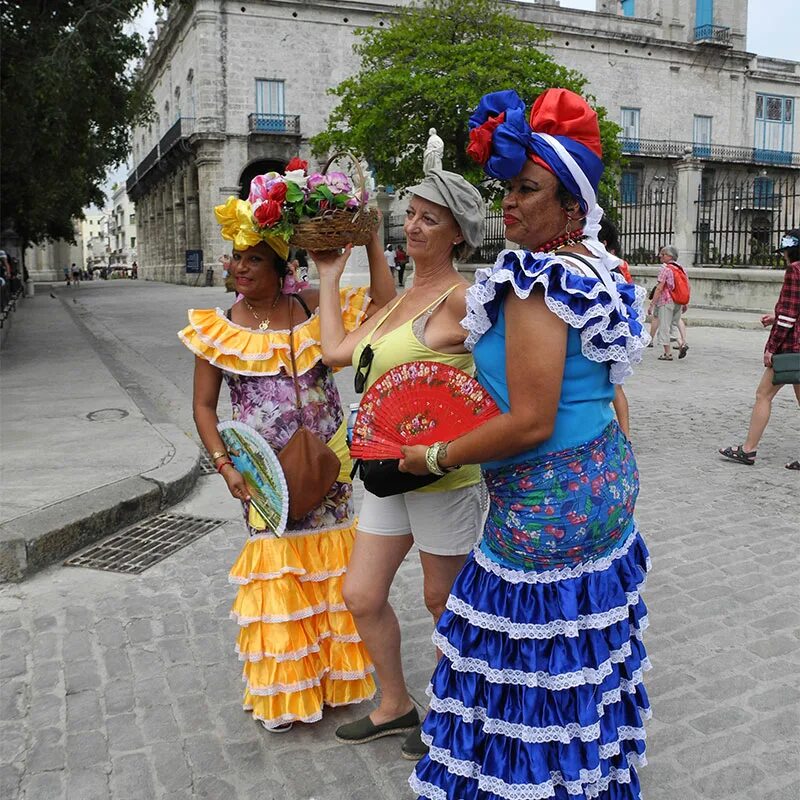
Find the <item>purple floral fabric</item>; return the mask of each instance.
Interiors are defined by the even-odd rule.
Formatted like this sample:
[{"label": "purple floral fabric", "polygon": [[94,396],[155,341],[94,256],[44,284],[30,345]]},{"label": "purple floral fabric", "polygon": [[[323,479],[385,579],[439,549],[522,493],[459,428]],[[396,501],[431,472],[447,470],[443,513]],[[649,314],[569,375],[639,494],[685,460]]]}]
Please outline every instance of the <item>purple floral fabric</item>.
[{"label": "purple floral fabric", "polygon": [[[291,376],[283,372],[273,376],[248,376],[227,372],[223,373],[230,390],[234,419],[242,422],[257,430],[276,451],[280,451],[302,423],[326,442],[330,440],[343,421],[341,402],[331,369],[320,362],[298,379],[302,408],[297,410],[294,384]],[[301,521],[287,523],[287,530],[313,530],[343,526],[353,515],[352,484],[336,482],[321,505]]]}]

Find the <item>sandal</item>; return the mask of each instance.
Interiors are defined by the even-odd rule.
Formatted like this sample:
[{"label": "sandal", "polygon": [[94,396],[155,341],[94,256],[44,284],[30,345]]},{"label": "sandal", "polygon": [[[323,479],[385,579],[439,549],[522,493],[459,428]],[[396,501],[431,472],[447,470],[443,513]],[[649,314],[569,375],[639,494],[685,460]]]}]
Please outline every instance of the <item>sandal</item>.
[{"label": "sandal", "polygon": [[785,468],[791,470],[800,471],[800,460],[795,460],[785,465]]},{"label": "sandal", "polygon": [[741,446],[734,447],[728,447],[723,449],[719,449],[719,453],[724,457],[737,462],[748,465],[754,465],[757,451],[744,451]]},{"label": "sandal", "polygon": [[667,355],[668,354],[663,354],[659,356],[657,360],[662,361],[671,361],[673,360],[673,356],[671,354]]},{"label": "sandal", "polygon": [[681,346],[680,345],[678,358],[681,359],[685,358],[689,348],[689,346],[685,344]]}]

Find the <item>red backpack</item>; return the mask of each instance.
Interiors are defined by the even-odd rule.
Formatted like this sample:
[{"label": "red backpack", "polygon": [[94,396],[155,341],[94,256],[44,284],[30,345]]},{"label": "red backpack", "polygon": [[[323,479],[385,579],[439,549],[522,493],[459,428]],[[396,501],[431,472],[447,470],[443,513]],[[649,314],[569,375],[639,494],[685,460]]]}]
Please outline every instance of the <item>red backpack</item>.
[{"label": "red backpack", "polygon": [[673,302],[678,305],[687,305],[690,300],[690,287],[687,274],[681,266],[671,261],[669,266],[673,274],[674,280],[674,287],[671,292]]}]

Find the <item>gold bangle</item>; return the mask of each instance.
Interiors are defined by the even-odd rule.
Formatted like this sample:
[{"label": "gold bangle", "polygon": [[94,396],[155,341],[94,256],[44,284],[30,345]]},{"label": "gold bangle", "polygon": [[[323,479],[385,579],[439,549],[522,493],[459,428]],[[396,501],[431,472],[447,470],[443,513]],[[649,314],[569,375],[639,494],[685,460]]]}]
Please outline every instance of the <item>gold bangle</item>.
[{"label": "gold bangle", "polygon": [[228,453],[225,451],[214,451],[211,455],[212,461],[216,461],[223,457],[228,458]]},{"label": "gold bangle", "polygon": [[430,473],[439,476],[445,475],[445,473],[438,463],[438,455],[443,443],[441,442],[437,442],[430,446],[426,451],[425,459],[427,468]]}]

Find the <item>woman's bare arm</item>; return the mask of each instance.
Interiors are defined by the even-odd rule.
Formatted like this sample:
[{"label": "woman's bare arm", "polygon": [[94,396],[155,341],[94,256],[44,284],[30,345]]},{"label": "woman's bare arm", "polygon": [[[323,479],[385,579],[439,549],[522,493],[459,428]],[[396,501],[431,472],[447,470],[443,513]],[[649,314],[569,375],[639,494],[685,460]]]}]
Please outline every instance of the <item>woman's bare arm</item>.
[{"label": "woman's bare arm", "polygon": [[627,398],[621,385],[616,385],[614,398],[612,402],[619,426],[626,436],[630,436],[629,419],[629,406]]},{"label": "woman's bare arm", "polygon": [[370,273],[370,279],[369,294],[372,300],[367,312],[369,317],[397,296],[393,276],[387,262],[377,229],[366,246]]}]

